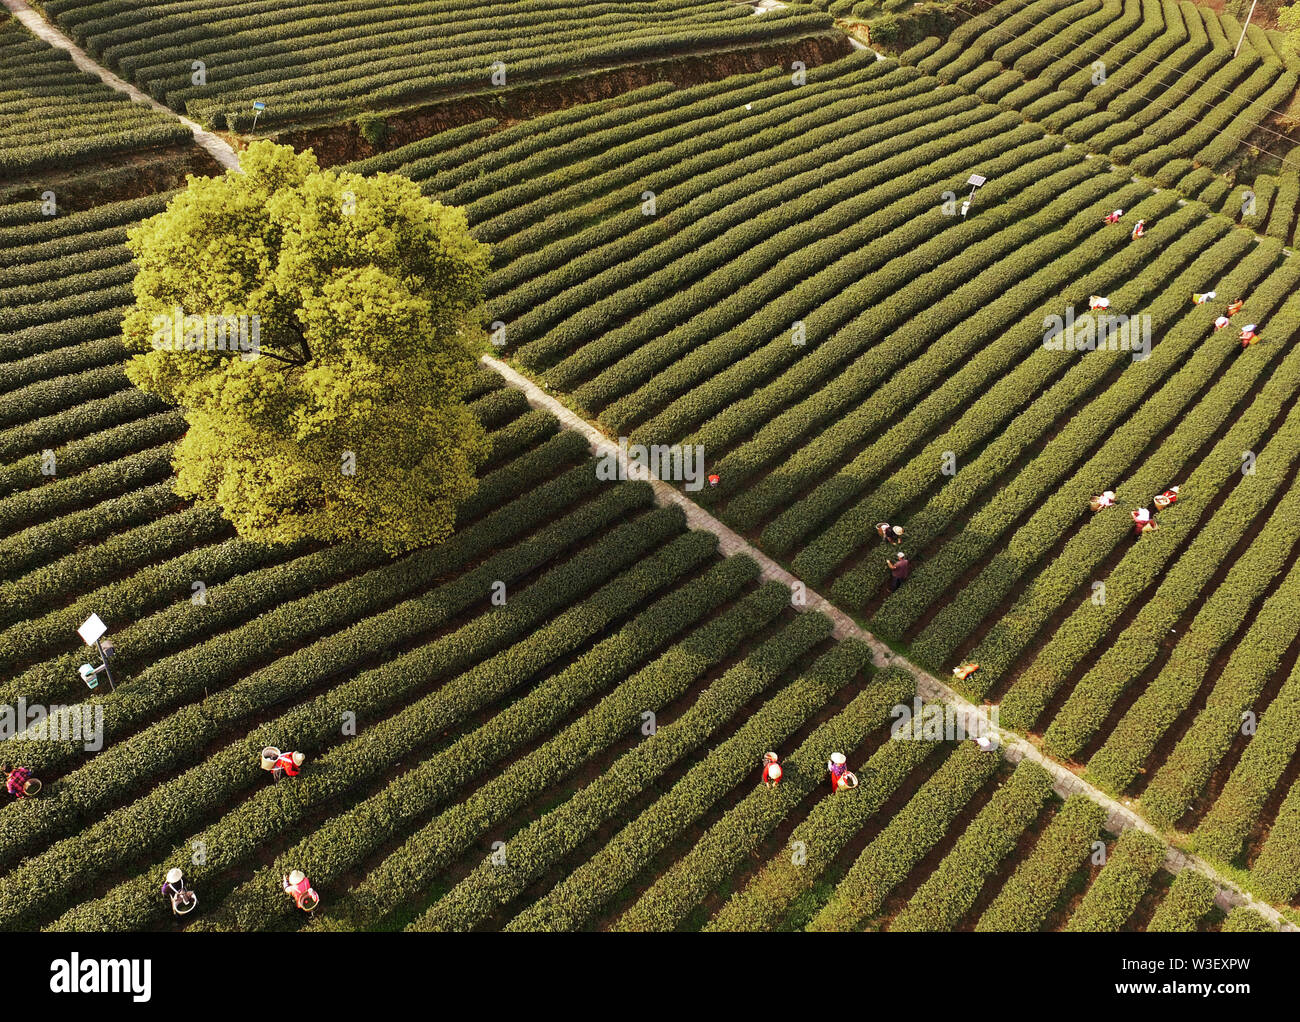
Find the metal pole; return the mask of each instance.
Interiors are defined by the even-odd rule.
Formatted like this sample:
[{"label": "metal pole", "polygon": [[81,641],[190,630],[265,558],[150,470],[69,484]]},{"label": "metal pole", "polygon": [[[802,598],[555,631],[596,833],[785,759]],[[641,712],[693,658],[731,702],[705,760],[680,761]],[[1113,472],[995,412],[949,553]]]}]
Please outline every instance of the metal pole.
[{"label": "metal pole", "polygon": [[1237,56],[1241,45],[1243,41],[1257,2],[1257,0],[1252,0],[1252,4],[1245,23],[1242,29],[1241,35],[1234,51],[1233,58]]},{"label": "metal pole", "polygon": [[250,128],[250,133],[255,130],[257,120],[260,115],[260,110],[255,111],[255,115],[254,120]]},{"label": "metal pole", "polygon": [[111,690],[115,691],[115,687],[108,664],[110,659],[105,655],[101,644],[101,640],[96,639],[96,648],[101,658],[104,668],[105,673],[109,681]]}]

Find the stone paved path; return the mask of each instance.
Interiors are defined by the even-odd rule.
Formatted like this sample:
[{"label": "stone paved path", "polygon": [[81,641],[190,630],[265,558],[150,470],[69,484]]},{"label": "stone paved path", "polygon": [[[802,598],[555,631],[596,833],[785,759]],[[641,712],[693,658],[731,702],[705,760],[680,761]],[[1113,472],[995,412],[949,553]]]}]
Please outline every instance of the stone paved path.
[{"label": "stone paved path", "polygon": [[[804,601],[797,609],[823,613],[834,622],[833,634],[839,639],[854,638],[871,647],[876,667],[899,667],[916,678],[918,694],[924,699],[939,700],[953,707],[967,734],[981,734],[996,730],[1001,737],[1004,757],[1013,763],[1027,757],[1045,768],[1053,777],[1055,792],[1063,798],[1082,792],[1107,809],[1106,828],[1116,835],[1133,826],[1159,837],[1159,833],[1126,804],[1091,786],[1064,766],[1043,755],[1038,748],[1013,732],[995,729],[985,706],[973,704],[938,678],[899,655],[844,613],[689,498],[687,494],[663,481],[649,477],[642,465],[629,465],[618,444],[503,361],[484,354],[480,361],[501,374],[509,385],[523,391],[531,407],[544,409],[556,415],[563,425],[586,436],[593,455],[617,457],[628,478],[648,480],[660,505],[672,504],[683,508],[689,528],[711,532],[719,537],[719,550],[725,557],[744,553],[759,564],[763,578],[780,582],[787,587],[802,586]],[[1224,910],[1246,904],[1286,931],[1297,931],[1297,927],[1284,919],[1276,909],[1251,897],[1203,860],[1169,846],[1164,865],[1173,874],[1192,867],[1209,876],[1219,888],[1215,900]]]},{"label": "stone paved path", "polygon": [[179,120],[191,131],[197,144],[207,151],[225,169],[239,171],[239,162],[237,152],[222,139],[150,97],[96,62],[69,38],[48,22],[24,0],[0,0],[3,5],[31,32],[54,47],[67,51],[78,68],[95,75],[112,88],[129,96],[132,100]]}]

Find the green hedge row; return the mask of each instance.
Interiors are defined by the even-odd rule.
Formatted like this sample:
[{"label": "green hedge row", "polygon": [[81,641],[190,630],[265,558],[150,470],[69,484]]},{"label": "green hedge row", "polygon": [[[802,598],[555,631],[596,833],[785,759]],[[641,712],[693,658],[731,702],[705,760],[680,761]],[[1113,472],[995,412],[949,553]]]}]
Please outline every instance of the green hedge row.
[{"label": "green hedge row", "polygon": [[829,902],[817,913],[806,928],[811,931],[852,931],[879,911],[890,892],[903,881],[924,856],[945,835],[975,795],[993,775],[1001,761],[1001,754],[982,751],[973,741],[965,741],[949,757],[865,849],[838,884]]},{"label": "green hedge row", "polygon": [[[735,226],[686,259],[684,268],[668,267],[648,283],[648,298],[670,296],[647,314],[605,331],[616,310],[603,301],[590,313],[581,313],[573,327],[550,332],[540,344],[522,349],[520,358],[549,360],[552,353],[574,349],[542,375],[549,385],[570,389],[584,406],[599,410],[667,368],[675,358],[733,328],[743,318],[742,297],[751,312],[801,280],[811,271],[851,251],[841,236],[846,226],[911,193],[928,174],[890,186],[894,175],[905,176],[965,144],[974,144],[1010,130],[1010,120],[974,113],[975,100],[953,94],[933,98],[921,92],[880,108],[885,125],[898,133],[883,139],[876,133],[845,137],[842,123],[830,130],[829,152],[818,153],[823,163],[843,156],[848,176],[823,192],[808,186],[825,178],[823,169],[810,165],[792,184],[781,171],[762,174],[752,185],[777,187],[775,196],[747,200],[720,213]],[[787,201],[757,220],[744,217],[745,207],[783,196]],[[822,240],[810,245],[807,220],[829,232]],[[671,275],[677,276],[679,291],[670,290]],[[835,204],[845,192],[854,199]],[[680,324],[665,332],[665,324]]]},{"label": "green hedge row", "polygon": [[[1294,612],[1300,597],[1300,567],[1294,567],[1253,616],[1248,628],[1216,680],[1205,702],[1141,797],[1144,811],[1154,822],[1169,825],[1180,818],[1195,798],[1208,788],[1213,773],[1233,746],[1242,740],[1243,719],[1280,668],[1289,647],[1300,632],[1300,617]],[[1238,606],[1252,606],[1263,594],[1231,570],[1224,587],[1234,589]],[[1213,822],[1208,830],[1198,829],[1198,839],[1211,835],[1220,839],[1198,846],[1218,850],[1236,844],[1229,837],[1215,832]],[[1238,832],[1243,839],[1249,821],[1242,820]],[[1256,796],[1260,804],[1268,793],[1263,791]],[[1191,669],[1188,681],[1202,673]],[[1288,756],[1273,775],[1279,777]],[[1237,568],[1245,559],[1244,555],[1233,567]],[[1231,799],[1236,792],[1225,792]],[[1177,702],[1186,707],[1185,698]]]},{"label": "green hedge row", "polygon": [[[603,848],[567,877],[563,888],[552,892],[575,921],[588,919],[630,882],[687,829],[701,820],[734,788],[753,785],[753,764],[761,761],[764,749],[780,747],[840,690],[858,678],[871,663],[871,647],[855,640],[846,640],[824,655],[798,680],[768,701],[753,720],[747,721],[737,733],[714,748],[667,791],[615,835]],[[649,891],[617,921],[616,930],[671,930],[673,923],[664,913],[678,917],[691,907],[662,902]],[[869,720],[838,715],[816,732],[820,756],[829,756],[840,736],[861,741],[870,729],[888,720],[891,704],[877,702]],[[816,757],[807,753],[802,763],[805,784],[817,784]]]},{"label": "green hedge row", "polygon": [[[481,614],[466,625],[371,670],[293,713],[306,714],[311,723],[272,721],[138,801],[25,860],[23,869],[0,881],[0,921],[17,926],[50,915],[76,896],[78,887],[144,850],[157,851],[260,777],[257,750],[286,736],[310,756],[339,735],[341,714],[349,709],[357,714],[359,749],[388,761],[417,736],[427,741],[499,699],[553,660],[571,652],[646,599],[711,557],[717,540],[709,534],[685,533],[582,600],[582,596],[666,539],[664,528],[649,520],[625,525],[545,579],[548,585],[530,587],[499,612]],[[188,707],[155,731],[154,742],[132,741],[134,757],[123,762],[122,745],[114,745],[119,786],[125,773],[174,768],[179,744],[192,756],[257,714],[276,704],[311,693],[313,676],[302,677],[287,658],[200,705]],[[382,716],[437,680],[477,667],[468,675],[444,684],[425,700],[386,722]],[[650,517],[679,532],[683,519],[665,509]],[[367,626],[391,646],[382,622],[364,622],[351,631]],[[15,882],[19,875],[47,880],[33,885]],[[410,715],[421,715],[421,727],[411,726]],[[633,546],[640,529],[649,539]],[[508,648],[509,655],[485,663]],[[475,594],[482,601],[486,584]],[[170,732],[170,743],[157,740]]]},{"label": "green hedge row", "polygon": [[[952,227],[956,219],[939,212],[941,191],[951,179],[954,146],[968,165],[971,149],[1002,152],[1006,139],[997,137],[1013,127],[1009,114],[971,127],[963,116],[935,122],[945,137],[877,165],[892,176],[887,186],[789,227],[691,288],[691,302],[713,296],[711,310],[703,315],[715,328],[705,333],[699,315],[685,322],[674,308],[670,321],[683,324],[633,352],[573,391],[584,407],[603,409],[599,419],[612,431],[627,432],[679,398],[671,413],[690,412],[692,426],[710,413],[726,407],[724,393],[738,390],[740,364],[755,374],[754,360],[764,364],[750,380],[751,385],[796,360],[809,344],[816,345],[865,312],[862,302],[886,287],[885,279],[892,277],[896,288],[906,277],[888,261],[894,250],[886,245],[865,255],[843,238],[845,222],[856,222],[862,229],[886,235],[900,228],[915,232],[924,216],[938,247],[955,247],[958,229],[934,237],[936,227]],[[762,273],[747,286],[737,287],[781,247],[797,251],[800,257]],[[901,218],[902,210],[880,207],[909,195],[914,206],[928,198],[928,211]],[[791,323],[802,320],[808,337],[802,347],[790,343]],[[846,290],[871,270],[880,270],[862,292]],[[960,280],[972,269],[968,264],[949,272]],[[583,351],[555,368],[563,372]],[[910,172],[923,156],[925,171]],[[725,385],[715,382],[729,369]],[[653,429],[663,430],[664,421],[655,421]],[[822,240],[808,243],[809,232]]]},{"label": "green hedge row", "polygon": [[[1189,646],[1180,651],[1171,671],[1169,663],[1119,721],[1104,744],[1089,761],[1088,778],[1112,791],[1121,791],[1132,781],[1163,735],[1194,696],[1212,658]],[[1241,467],[1241,451],[1253,450],[1275,411],[1268,406],[1268,386],[1202,463],[1204,474],[1226,480]],[[1238,573],[1230,589],[1223,589],[1218,601],[1219,613],[1241,617],[1243,611],[1235,599],[1258,599],[1268,587],[1255,585]],[[1220,648],[1233,634],[1221,630],[1217,618],[1201,613],[1196,630],[1212,648]],[[1232,589],[1238,589],[1240,597],[1229,597]],[[1250,663],[1240,660],[1238,669]],[[1269,382],[1279,377],[1276,372]]]},{"label": "green hedge row", "polygon": [[[1126,563],[1113,570],[1107,583],[1106,607],[1085,606],[1074,613],[1098,619],[1092,627],[1062,628],[1037,658],[1042,665],[1032,677],[1022,676],[1004,701],[1004,714],[1011,703],[1011,720],[1025,724],[1042,710],[1042,698],[1056,688],[1061,673],[1087,653],[1086,642],[1099,643],[1111,624],[1155,582],[1162,598],[1142,603],[1130,625],[1078,683],[1044,736],[1045,747],[1059,758],[1073,757],[1103,724],[1122,694],[1155,659],[1159,637],[1169,636],[1182,615],[1199,599],[1209,597],[1163,669],[1186,679],[1203,677],[1205,663],[1225,641],[1283,566],[1290,548],[1300,535],[1300,494],[1285,497],[1251,547],[1236,561],[1241,567],[1212,594],[1202,593],[1257,518],[1270,506],[1293,467],[1293,451],[1271,442],[1249,486],[1237,486],[1207,524],[1198,520],[1217,495],[1218,489],[1196,490],[1197,500],[1161,526],[1160,542],[1127,555],[1136,570],[1125,571]],[[1164,568],[1166,559],[1190,538],[1188,549],[1171,568]],[[1045,671],[1051,683],[1040,684]],[[1295,428],[1287,433],[1300,440]]]},{"label": "green hedge row", "polygon": [[[819,90],[820,103],[768,131],[746,134],[722,148],[735,158],[691,181],[657,192],[657,201],[672,204],[671,215],[644,217],[638,203],[625,202],[618,220],[627,232],[605,246],[609,225],[603,221],[566,240],[554,257],[550,245],[539,248],[532,260],[541,263],[532,279],[501,294],[494,304],[494,314],[509,319],[522,362],[533,368],[545,368],[568,351],[621,321],[614,304],[619,290],[631,284],[646,288],[642,306],[677,293],[665,283],[664,266],[679,261],[679,281],[696,281],[714,267],[757,243],[751,221],[765,214],[788,220],[822,210],[839,197],[837,180],[825,195],[810,195],[801,174],[818,171],[837,156],[844,175],[855,171],[864,188],[883,179],[870,173],[871,160],[894,151],[871,129],[927,104],[920,81],[887,88],[888,76],[877,81],[883,91],[871,90],[830,103]],[[571,262],[563,259],[576,239],[588,243],[587,251]],[[516,272],[513,260],[494,276],[494,286]],[[717,237],[727,231],[739,232],[739,241],[728,245]],[[844,118],[853,118],[854,130],[846,135]],[[777,224],[759,220],[770,235]],[[721,252],[698,251],[708,243]],[[763,139],[764,146],[755,145],[755,134]],[[867,159],[857,152],[867,148]]]},{"label": "green hedge row", "polygon": [[[1003,513],[1015,508],[1032,515],[1002,552],[997,553],[961,597],[938,612],[916,639],[914,649],[926,662],[941,666],[979,623],[1061,539],[1063,529],[1085,513],[1089,496],[1116,485],[1116,474],[1136,462],[1150,444],[1151,434],[1177,422],[1174,438],[1162,446],[1159,459],[1148,460],[1129,483],[1139,493],[1155,492],[1182,474],[1184,462],[1231,414],[1232,403],[1209,400],[1188,415],[1183,412],[1193,394],[1179,387],[1228,357],[1230,339],[1224,339],[1176,384],[1167,385],[1132,414],[1163,374],[1173,373],[1204,336],[1189,326],[1167,333],[1140,368],[1124,372],[1118,381],[1077,415],[1045,451],[1029,473],[1022,473],[1011,488],[1012,499],[989,502],[972,521],[979,524],[945,547],[912,593],[902,593],[881,611],[894,629],[911,622],[924,604],[940,595],[947,580],[968,569],[991,549],[986,539],[1013,524]],[[1017,600],[1015,606],[981,642],[976,655],[986,667],[977,683],[987,686],[1006,670],[1047,618],[1081,585],[1104,552],[1095,546],[1083,557],[1060,556]],[[1235,232],[1219,239],[1150,304],[1153,334],[1178,319],[1188,306],[1183,296],[1224,261],[1240,257],[1247,240]],[[1105,375],[1105,366],[1097,351],[1084,357],[1061,383],[1081,397]],[[1034,493],[1046,497],[1048,484],[1064,479],[1034,513],[1022,500]],[[1117,517],[1103,521],[1112,549],[1122,538]],[[1115,431],[1097,448],[1097,426]],[[1201,222],[1213,237],[1222,221],[1216,219]],[[1107,353],[1126,360],[1128,352]]]},{"label": "green hedge row", "polygon": [[[771,625],[789,605],[787,589],[768,582],[615,687],[593,707],[536,748],[515,760],[458,804],[449,806],[370,871],[362,882],[324,910],[321,925],[327,928],[359,929],[374,925],[419,891],[408,883],[411,877],[434,877],[451,855],[460,854],[501,822],[615,744],[637,733],[646,711],[658,712],[682,696],[706,674]],[[402,800],[399,804],[428,812],[428,801],[470,765],[483,762],[472,735],[461,741],[467,751],[452,770],[431,760],[419,765],[410,781],[420,783],[421,800]],[[556,697],[540,690],[537,697],[548,701],[543,711],[528,699],[503,718],[540,716],[541,726],[565,719],[571,703],[561,699],[557,718],[549,705]],[[317,833],[288,854],[314,861],[315,849],[331,847],[329,833]],[[390,810],[363,805],[335,821],[340,826]],[[743,557],[724,562],[734,569],[753,564]],[[367,850],[363,847],[349,851],[359,857]]]},{"label": "green hedge row", "polygon": [[[643,443],[689,435],[708,449],[733,448],[719,465],[724,486],[708,494],[709,501],[737,492],[757,469],[751,456],[774,458],[794,453],[803,432],[849,408],[860,392],[849,389],[850,378],[880,379],[952,320],[952,310],[934,308],[933,290],[926,290],[924,305],[918,298],[923,285],[958,289],[983,278],[979,271],[1013,249],[1025,224],[999,234],[997,211],[1015,187],[1035,188],[1045,177],[1068,192],[1077,173],[1033,128],[1023,125],[985,144],[997,147],[999,154],[980,165],[999,178],[985,199],[994,215],[955,228],[938,201],[966,152],[936,160],[924,174],[903,175],[888,190],[900,192],[888,208],[861,221],[862,230],[890,237],[891,242],[850,253],[808,276],[755,317],[755,326],[767,340],[744,356],[727,361],[728,338],[706,346],[607,409],[602,418],[639,422],[630,435]],[[791,345],[790,323],[799,318],[805,326],[805,346]],[[799,418],[793,432],[772,420]],[[910,319],[916,331],[888,330]],[[1033,211],[1032,196],[1023,196],[1026,218]],[[874,345],[877,358],[857,358]],[[936,181],[929,178],[932,170],[944,174]],[[971,253],[968,259],[953,258],[964,251]]]},{"label": "green hedge row", "polygon": [[1117,932],[1134,912],[1165,858],[1166,845],[1158,838],[1134,828],[1124,832],[1110,853],[1103,868],[1071,915],[1065,928],[1066,932]]},{"label": "green hedge row", "polygon": [[[787,554],[854,495],[869,491],[873,479],[899,456],[903,431],[889,432],[895,409],[887,402],[862,402],[862,395],[892,376],[890,384],[899,401],[915,405],[910,415],[917,430],[948,416],[923,397],[950,374],[954,365],[980,363],[966,373],[991,373],[1022,358],[1030,345],[1041,344],[1041,325],[1002,341],[1008,317],[1025,313],[1047,289],[1085,271],[1097,257],[1080,203],[1092,214],[1112,198],[1110,187],[1125,188],[1118,179],[1098,179],[1062,155],[1026,164],[1028,173],[1041,173],[1040,184],[1025,187],[1025,200],[1043,204],[1022,208],[1023,220],[1005,232],[974,243],[933,273],[902,259],[903,277],[894,278],[888,266],[879,277],[883,298],[893,286],[901,315],[912,315],[908,328],[887,332],[895,322],[891,310],[869,326],[858,324],[823,342],[782,379],[720,416],[696,435],[706,446],[727,444],[747,417],[768,422],[750,441],[736,448],[718,463],[724,479],[740,486],[776,456],[782,467],[735,496],[724,513],[732,526],[748,530],[782,509],[761,534],[765,550]],[[811,546],[797,568],[813,582],[824,578],[829,567]],[[827,428],[795,449],[792,441],[819,423],[827,412],[840,414]],[[934,290],[950,288],[958,300],[934,304]],[[835,471],[854,450],[861,452],[847,472]],[[874,352],[873,357],[852,359],[861,348]],[[981,309],[971,316],[966,298]],[[798,404],[790,400],[809,390]]]},{"label": "green hedge row", "polygon": [[[50,557],[47,526],[62,516],[82,509],[97,514],[101,508],[111,514],[108,505],[122,495],[129,499],[152,484],[170,478],[174,443],[185,430],[180,413],[163,414],[144,420],[124,438],[136,444],[114,460],[109,444],[95,444],[97,457],[80,473],[75,472],[76,458],[68,465],[55,455],[55,476],[42,476],[39,470],[43,457],[39,453],[27,463],[37,467],[37,478],[47,482],[0,499],[0,543],[0,574],[12,579]],[[123,438],[119,435],[108,438],[120,444]],[[30,538],[13,545],[25,533]]]},{"label": "green hedge row", "polygon": [[[756,573],[742,558],[724,562],[640,609],[635,604],[709,558],[713,547],[698,534],[686,534],[595,595],[563,610],[534,631],[504,626],[519,641],[506,650],[494,639],[472,658],[452,657],[466,672],[431,688],[427,674],[443,672],[435,656],[413,672],[408,657],[362,675],[298,708],[234,746],[249,760],[257,735],[286,734],[318,746],[337,738],[339,714],[361,705],[377,716],[356,737],[326,750],[294,784],[267,787],[191,839],[177,845],[156,867],[187,858],[192,840],[202,840],[214,853],[202,866],[218,889],[234,867],[257,857],[264,842],[389,772],[394,757],[418,756],[449,729],[469,721],[554,664],[566,664],[504,712],[417,763],[373,795],[325,823],[285,856],[289,868],[305,866],[320,890],[468,780],[537,735],[576,704],[623,677],[629,669],[733,597]],[[219,902],[201,919],[202,928],[224,928],[239,919],[241,929],[272,926],[287,916],[273,867],[268,867]],[[137,927],[166,915],[146,872],[111,892],[103,905],[82,904],[57,922],[60,928],[80,928],[88,918],[111,928]],[[569,663],[567,657],[617,617],[634,610],[636,617]],[[481,615],[471,627],[484,634],[502,630],[502,613]],[[536,720],[525,709],[541,713]]]},{"label": "green hedge row", "polygon": [[[1019,730],[1031,728],[1065,678],[1102,640],[1129,605],[1157,578],[1163,578],[1167,560],[1199,523],[1200,513],[1172,518],[1162,529],[1131,550],[1111,572],[1105,605],[1084,604],[1066,619],[1004,697],[1001,708],[1006,725]],[[1135,643],[1121,636],[1113,653],[1103,654],[1103,660],[1118,657],[1108,671],[1131,669],[1135,673],[1149,663],[1154,653],[1148,636],[1166,633],[1238,539],[1241,531],[1269,501],[1269,484],[1278,482],[1279,460],[1270,458],[1257,474],[1259,485],[1233,491],[1225,508],[1196,536],[1194,549],[1205,551],[1203,558],[1183,557],[1172,570],[1162,600],[1147,602],[1138,615],[1135,633],[1145,636]],[[1285,290],[1300,282],[1300,273],[1287,261],[1253,293],[1252,310],[1266,315]],[[1276,259],[1277,250],[1262,246],[1243,260],[1227,279],[1235,286],[1249,292]],[[1184,491],[1184,508],[1207,509],[1218,487]],[[1115,523],[1102,518],[1086,529],[1089,546],[1095,541],[1093,535],[1103,525],[1107,543],[1113,546],[1124,534]],[[1064,755],[1074,755],[1063,726],[1053,740]],[[1215,372],[1213,351],[1203,348],[1196,366]],[[1238,372],[1236,386],[1251,384],[1258,369],[1250,373]],[[1084,679],[1076,690],[1085,691],[1093,682]],[[1197,315],[1194,320],[1208,320],[1211,312]],[[1208,378],[1194,370],[1202,385]],[[1285,400],[1284,391],[1269,396]]]},{"label": "green hedge row", "polygon": [[[346,575],[341,582],[294,600],[165,657],[153,660],[118,692],[91,700],[104,703],[104,740],[114,743],[197,695],[272,660],[269,670],[278,678],[289,662],[298,664],[297,684],[324,678],[387,647],[381,628],[390,627],[393,642],[421,635],[430,619],[436,624],[483,597],[496,575],[473,590],[462,586],[457,607],[425,608],[417,596],[446,571],[456,569],[500,543],[514,540],[521,531],[568,508],[576,498],[592,489],[590,465],[583,465],[487,517],[480,528],[466,529],[453,541],[358,574]],[[47,773],[77,762],[83,753],[75,743],[47,741],[33,747],[27,757]],[[174,618],[192,627],[203,625],[205,608],[184,602],[145,626],[140,643],[159,643]],[[540,563],[528,559],[551,548],[543,542],[506,550],[500,570],[533,571]],[[350,555],[344,552],[314,559],[327,573]],[[645,530],[659,536],[670,524],[654,515],[645,524]],[[350,553],[364,569],[366,550]],[[277,654],[294,651],[289,661],[274,663]],[[609,523],[601,506],[596,505],[597,520]],[[247,583],[254,588],[263,582],[260,576]],[[299,564],[298,573],[308,576],[307,565]],[[644,503],[643,494],[631,499]],[[284,577],[286,569],[271,574]]]},{"label": "green hedge row", "polygon": [[[649,789],[668,768],[701,747],[743,707],[773,687],[783,675],[811,650],[829,638],[832,623],[821,614],[801,614],[778,636],[764,643],[710,686],[686,712],[620,757],[601,775],[564,803],[517,832],[507,843],[505,865],[495,865],[489,857],[407,928],[421,930],[467,930],[517,895],[605,823],[621,814],[630,800]],[[713,750],[718,755],[744,741],[751,765],[778,738],[789,733],[828,698],[825,689],[807,677],[782,689],[749,718],[732,739]]]},{"label": "green hedge row", "polygon": [[1227,918],[1221,927],[1219,932],[1255,933],[1276,932],[1276,927],[1257,912],[1245,906],[1238,906],[1230,911]]},{"label": "green hedge row", "polygon": [[[1063,310],[1057,289],[1067,286],[1066,301],[1087,295],[1087,285],[1117,283],[1145,262],[1130,255],[1107,258],[1119,241],[1093,229],[1093,238],[1067,250],[1061,258],[1025,275],[1025,281],[1009,290],[1006,301],[994,301],[966,321],[965,329],[952,329],[939,345],[931,345],[932,356],[919,358],[895,380],[915,406],[872,443],[881,409],[878,403],[844,419],[827,439],[834,445],[816,444],[818,458],[833,458],[820,473],[825,480],[771,521],[761,534],[764,545],[778,552],[788,551],[830,518],[832,523],[794,559],[797,574],[814,584],[826,578],[838,563],[864,543],[863,520],[879,511],[881,476],[922,437],[950,423],[955,412],[965,409],[963,425],[970,435],[940,437],[929,444],[926,453],[910,457],[911,472],[928,467],[923,485],[929,485],[945,449],[960,454],[1013,414],[1016,405],[970,405],[970,395],[985,392],[1000,375],[1011,373],[1001,386],[1022,400],[1046,384],[1063,361],[1042,350],[1043,316]],[[1095,215],[1114,194],[1102,187],[1094,194],[1087,215]],[[1024,310],[1039,304],[1008,329],[1005,318],[1009,310]],[[973,352],[965,346],[967,338],[995,338]],[[836,448],[860,452],[843,465]],[[839,509],[863,493],[872,494],[844,512]],[[1069,237],[1082,227],[1083,213],[1071,222]],[[1137,195],[1137,187],[1120,185],[1120,193]],[[804,469],[803,457],[794,457],[790,465]],[[976,422],[970,409],[979,408],[982,421]],[[870,533],[879,517],[872,517],[866,528]],[[1160,195],[1149,200],[1163,207]],[[954,373],[953,362],[965,363]],[[816,461],[806,468],[816,472]]]},{"label": "green hedge row", "polygon": [[[795,559],[796,566],[810,565],[821,578],[848,552],[831,550],[832,536],[847,542],[850,550],[863,544],[863,515],[880,514],[880,499],[915,499],[939,481],[945,451],[953,451],[960,459],[971,445],[996,436],[975,460],[963,465],[953,483],[941,489],[922,512],[909,517],[914,544],[942,531],[951,515],[1036,445],[1062,412],[1090,394],[1131,353],[1123,351],[1055,352],[1042,347],[1042,318],[1036,315],[1023,318],[1003,339],[1027,353],[1010,373],[985,390],[978,402],[963,401],[955,391],[1008,362],[1011,352],[998,345],[981,352],[913,415],[931,406],[966,405],[959,423],[937,437],[878,493],[850,510]],[[945,594],[953,582],[981,560],[1011,522],[1040,501],[1054,481],[1077,464],[1081,453],[1092,448],[1096,433],[1083,434],[1083,421],[1117,419],[1150,381],[1147,373],[1127,374],[1118,401],[1096,403],[1074,418],[1039,456],[1030,473],[1020,477],[1004,498],[984,505],[971,519],[974,524],[957,535],[876,613],[876,625],[887,635],[901,634],[930,602]],[[948,653],[937,648],[941,642],[955,646],[977,623],[996,586],[943,611],[918,639],[918,651],[930,664],[944,665]],[[1164,282],[1160,265],[1146,266],[1143,259],[1122,255],[1107,261],[1098,274],[1131,276],[1118,292],[1110,292],[1117,307],[1136,308]],[[840,576],[831,593],[857,606],[875,593],[884,576],[882,563],[867,562]],[[1038,530],[1018,532],[1007,552],[993,563],[1007,570],[1022,562],[1013,552],[1021,544],[1041,545],[1048,527],[1045,512],[1037,517]],[[1224,232],[1205,221],[1172,246],[1184,259]],[[940,511],[934,526],[929,525],[932,508]],[[1048,499],[1060,501],[1060,488]],[[851,541],[845,535],[850,529],[857,531]],[[1183,219],[1174,213],[1165,223]]]},{"label": "green hedge row", "polygon": [[1300,891],[1300,782],[1294,782],[1289,790],[1273,820],[1268,833],[1251,868],[1251,874],[1273,901],[1280,903],[1292,903]]},{"label": "green hedge row", "polygon": [[1188,868],[1180,872],[1156,909],[1146,927],[1147,932],[1196,932],[1199,923],[1214,905],[1215,887],[1209,877],[1194,869]]},{"label": "green hedge row", "polygon": [[978,932],[1016,931],[1021,932],[1037,931],[1043,924],[1068,882],[1090,852],[1093,844],[1099,837],[1106,815],[1104,808],[1082,793],[1070,797],[1039,837],[1031,853],[1021,864],[980,918],[976,926]]},{"label": "green hedge row", "polygon": [[1029,759],[1021,761],[1013,774],[967,827],[952,849],[935,870],[915,892],[902,910],[889,924],[890,931],[952,931],[978,898],[979,893],[1039,814],[1052,792],[1052,777],[1046,770]]},{"label": "green hedge row", "polygon": [[[919,725],[920,717],[899,729],[899,738],[885,742],[857,772],[861,781],[857,788],[820,801],[790,835],[789,847],[801,846],[805,854],[800,862],[786,848],[774,856],[742,890],[732,895],[705,929],[712,931],[756,931],[780,929],[796,899],[810,890],[847,844],[922,762],[939,750],[941,743],[914,739],[913,723]],[[880,674],[877,684],[905,683],[910,676],[896,668]]]},{"label": "green hedge row", "polygon": [[[806,796],[826,783],[825,764],[832,749],[857,749],[871,731],[888,720],[892,706],[908,703],[915,690],[910,678],[895,677],[892,681],[869,685],[834,719],[821,727],[784,761],[783,783],[771,790],[758,787],[708,831],[692,850],[656,878],[654,883],[619,921],[618,929],[674,930],[710,893],[726,882],[742,864],[746,855],[753,855],[765,837],[775,830]],[[517,929],[532,928],[542,903],[538,902],[511,925]],[[561,885],[576,896],[578,890],[570,879]],[[559,888],[545,899],[548,904],[554,901]]]}]

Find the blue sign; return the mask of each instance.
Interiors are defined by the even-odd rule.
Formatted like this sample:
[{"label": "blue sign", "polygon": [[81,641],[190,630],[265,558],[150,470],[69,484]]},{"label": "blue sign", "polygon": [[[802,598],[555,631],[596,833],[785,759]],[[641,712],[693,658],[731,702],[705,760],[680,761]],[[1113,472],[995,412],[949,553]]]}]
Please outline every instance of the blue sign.
[{"label": "blue sign", "polygon": [[253,109],[256,111],[261,111],[265,109],[265,103],[261,101],[253,101]]}]

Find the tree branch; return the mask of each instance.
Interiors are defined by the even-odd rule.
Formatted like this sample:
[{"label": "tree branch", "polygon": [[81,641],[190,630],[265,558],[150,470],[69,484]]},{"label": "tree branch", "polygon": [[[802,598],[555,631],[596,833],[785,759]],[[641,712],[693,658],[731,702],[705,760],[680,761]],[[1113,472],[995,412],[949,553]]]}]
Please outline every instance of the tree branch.
[{"label": "tree branch", "polygon": [[301,345],[304,355],[303,362],[311,361],[313,357],[307,338],[301,324],[295,315],[290,315],[289,324],[296,334]]}]

